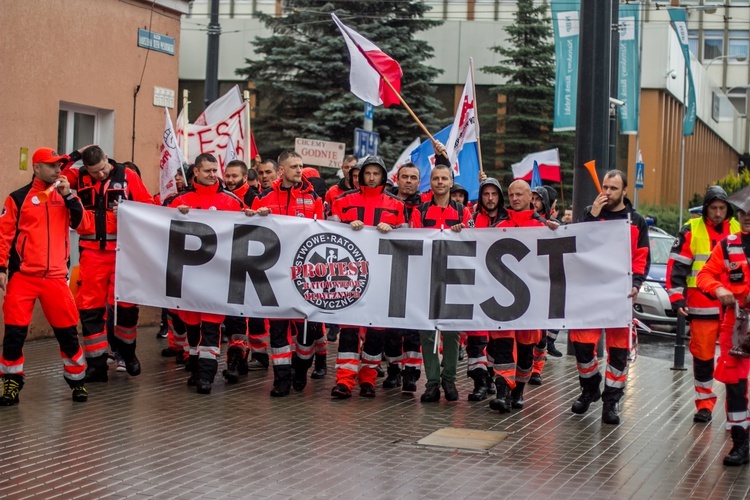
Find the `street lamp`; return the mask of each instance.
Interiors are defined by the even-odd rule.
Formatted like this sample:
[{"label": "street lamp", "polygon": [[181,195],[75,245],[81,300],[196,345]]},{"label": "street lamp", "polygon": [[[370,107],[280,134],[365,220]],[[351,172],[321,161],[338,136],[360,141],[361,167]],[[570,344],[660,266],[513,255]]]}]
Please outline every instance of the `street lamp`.
[{"label": "street lamp", "polygon": [[721,60],[733,60],[739,62],[743,62],[747,60],[747,56],[743,54],[733,54],[729,55],[724,55],[720,56],[710,59],[708,63],[705,67],[706,72],[710,66],[715,62]]}]

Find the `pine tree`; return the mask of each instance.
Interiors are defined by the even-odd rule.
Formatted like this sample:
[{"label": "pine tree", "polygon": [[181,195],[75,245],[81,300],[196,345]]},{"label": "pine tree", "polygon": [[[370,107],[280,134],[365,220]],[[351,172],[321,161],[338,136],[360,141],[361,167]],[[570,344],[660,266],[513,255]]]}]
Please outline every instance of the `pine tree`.
[{"label": "pine tree", "polygon": [[[362,126],[364,103],[350,92],[349,75],[350,59],[343,37],[330,16],[332,11],[347,25],[372,41],[401,65],[403,72],[401,92],[405,100],[428,128],[435,125],[435,114],[441,106],[430,83],[441,71],[423,63],[433,55],[433,50],[426,42],[414,39],[416,33],[441,23],[422,18],[427,8],[421,1],[366,0],[350,1],[288,0],[285,4],[285,13],[281,18],[259,14],[260,18],[274,33],[268,37],[257,37],[253,43],[260,58],[246,60],[247,67],[238,69],[237,73],[255,82],[259,93],[260,113],[254,124],[256,139],[262,152],[270,156],[282,149],[293,149],[295,136],[343,142],[352,150],[354,128]],[[374,118],[374,131],[380,134],[379,154],[388,162],[395,161],[400,152],[421,132],[402,106],[376,107]]]},{"label": "pine tree", "polygon": [[511,164],[520,161],[526,154],[556,147],[560,150],[564,185],[572,187],[572,171],[574,133],[553,133],[554,91],[555,71],[553,33],[550,19],[547,15],[547,5],[535,6],[533,0],[518,0],[514,24],[506,28],[509,37],[505,45],[490,48],[505,58],[498,66],[484,67],[481,71],[500,75],[507,79],[505,84],[490,89],[493,95],[505,97],[506,101],[492,110],[497,116],[494,130],[498,133],[482,134],[493,141],[487,141],[489,151],[483,152],[490,159],[494,159],[494,165],[506,184],[512,181]]}]

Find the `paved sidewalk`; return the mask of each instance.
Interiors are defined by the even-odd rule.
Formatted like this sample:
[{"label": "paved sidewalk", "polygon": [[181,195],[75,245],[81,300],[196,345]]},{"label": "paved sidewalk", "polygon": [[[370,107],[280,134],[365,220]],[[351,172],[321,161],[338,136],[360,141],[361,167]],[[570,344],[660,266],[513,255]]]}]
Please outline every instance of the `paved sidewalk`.
[{"label": "paved sidewalk", "polygon": [[[548,360],[543,386],[527,388],[526,409],[502,416],[488,408],[487,402],[469,403],[470,381],[460,378],[460,403],[423,404],[396,391],[379,389],[376,399],[330,400],[335,343],[329,355],[329,374],[324,381],[310,381],[306,390],[282,399],[270,399],[271,373],[252,373],[237,385],[228,385],[218,376],[211,396],[199,396],[185,385],[186,374],[173,360],[158,357],[166,342],[154,340],[154,328],[143,328],[138,343],[144,373],[135,379],[111,370],[109,384],[90,384],[87,404],[72,403],[62,373],[57,346],[53,340],[32,341],[26,346],[27,380],[19,405],[0,409],[0,496],[15,498],[39,497],[278,498],[577,498],[746,498],[750,492],[749,467],[726,468],[721,463],[731,444],[723,426],[723,410],[717,411],[711,425],[695,425],[691,371],[670,371],[670,362],[640,357],[632,367],[618,427],[600,423],[601,403],[596,403],[586,416],[572,415],[569,407],[579,394],[574,358]],[[428,448],[414,444],[420,439],[443,427],[509,432],[509,436],[488,452]],[[723,409],[723,387],[719,383],[720,405]]]}]

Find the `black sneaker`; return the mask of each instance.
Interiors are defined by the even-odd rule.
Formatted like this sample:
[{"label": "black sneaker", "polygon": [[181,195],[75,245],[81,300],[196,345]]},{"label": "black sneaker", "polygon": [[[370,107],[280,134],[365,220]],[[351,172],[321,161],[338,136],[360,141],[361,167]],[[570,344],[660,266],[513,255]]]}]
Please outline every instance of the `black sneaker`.
[{"label": "black sneaker", "polygon": [[10,406],[19,403],[19,393],[24,384],[23,379],[19,380],[15,377],[5,375],[2,380],[3,394],[0,398],[0,406]]},{"label": "black sneaker", "polygon": [[352,394],[351,390],[346,386],[342,384],[338,384],[333,387],[331,393],[331,397],[337,399],[346,399],[351,398]]},{"label": "black sneaker", "polygon": [[548,355],[555,357],[562,357],[563,353],[556,348],[554,342],[548,342],[547,347],[547,351]]},{"label": "black sneaker", "polygon": [[373,398],[376,396],[375,389],[373,385],[369,383],[362,383],[360,386],[360,397]]},{"label": "black sneaker", "polygon": [[88,398],[87,392],[84,386],[80,385],[81,386],[72,387],[72,400],[75,402],[86,402]]},{"label": "black sneaker", "polygon": [[137,376],[141,374],[141,365],[136,355],[134,354],[131,360],[125,362],[126,372],[131,376]]},{"label": "black sneaker", "polygon": [[531,385],[540,386],[542,385],[542,381],[541,374],[539,373],[532,373],[532,374],[528,382],[530,386]]},{"label": "black sneaker", "polygon": [[594,391],[589,391],[583,390],[581,396],[574,402],[572,406],[571,411],[576,414],[583,414],[587,412],[589,408],[592,403],[598,401],[601,397],[601,392],[598,385]]},{"label": "black sneaker", "polygon": [[450,380],[442,379],[441,382],[441,386],[442,386],[445,398],[448,401],[457,401],[459,398],[459,394],[455,385],[455,382]]},{"label": "black sneaker", "polygon": [[327,374],[327,368],[320,368],[312,371],[310,377],[312,379],[323,379]]},{"label": "black sneaker", "polygon": [[212,381],[208,379],[204,378],[199,378],[196,383],[196,389],[198,394],[210,394],[212,387]]},{"label": "black sneaker", "polygon": [[156,339],[166,339],[168,336],[168,329],[167,325],[162,324],[161,326],[160,324],[160,329],[156,334]]},{"label": "black sneaker", "polygon": [[705,408],[698,411],[693,417],[693,421],[697,423],[707,423],[711,422],[712,418],[712,412]]}]

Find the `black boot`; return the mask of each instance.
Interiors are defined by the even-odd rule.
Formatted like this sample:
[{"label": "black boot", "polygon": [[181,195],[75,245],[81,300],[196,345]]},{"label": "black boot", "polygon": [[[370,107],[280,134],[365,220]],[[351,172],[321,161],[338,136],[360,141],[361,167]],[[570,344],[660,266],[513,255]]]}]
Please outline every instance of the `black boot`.
[{"label": "black boot", "polygon": [[598,401],[601,397],[601,393],[598,382],[595,386],[584,388],[583,387],[581,396],[574,402],[571,409],[574,414],[583,414],[587,412],[592,403]]},{"label": "black boot", "polygon": [[438,384],[428,383],[425,388],[425,392],[421,395],[420,400],[422,402],[435,402],[439,401],[440,397],[440,389]]},{"label": "black boot", "polygon": [[292,383],[292,370],[289,365],[281,366],[274,366],[274,378],[273,387],[270,393],[271,397],[284,397],[290,394]]},{"label": "black boot", "polygon": [[293,372],[292,383],[292,387],[297,391],[302,391],[306,387],[307,381],[307,373],[312,363],[312,359],[300,359],[294,354],[292,360],[292,368]]},{"label": "black boot", "polygon": [[185,370],[189,373],[189,377],[187,380],[187,386],[195,386],[198,380],[197,376],[198,366],[198,355],[189,355],[185,366]]},{"label": "black boot", "polygon": [[455,382],[450,380],[445,379],[441,379],[441,384],[446,401],[457,401],[459,398],[459,394],[455,385]]},{"label": "black boot", "polygon": [[602,422],[607,424],[614,425],[620,425],[620,418],[617,411],[617,402],[609,402],[605,401],[603,404],[602,415]]},{"label": "black boot", "polygon": [[494,383],[494,371],[490,366],[486,374],[486,379],[485,384],[487,388],[487,395],[495,395],[496,391]]},{"label": "black boot", "polygon": [[417,392],[417,382],[420,378],[421,372],[418,368],[411,366],[406,366],[402,371],[402,392]]},{"label": "black boot", "polygon": [[227,348],[227,368],[223,370],[222,374],[226,381],[230,383],[238,383],[240,374],[239,372],[240,366],[244,361],[245,367],[247,364],[244,360],[243,352],[242,348],[235,346]]},{"label": "black boot", "polygon": [[750,462],[750,444],[748,438],[748,431],[740,426],[731,426],[731,435],[733,443],[733,447],[727,456],[723,460],[723,464],[726,466],[739,466]]},{"label": "black boot", "polygon": [[469,372],[469,377],[473,379],[474,383],[474,388],[472,392],[468,397],[468,401],[482,401],[487,399],[487,371],[476,369]]},{"label": "black boot", "polygon": [[511,392],[511,407],[515,409],[522,409],[524,406],[525,400],[524,402],[523,396],[524,390],[526,383],[522,382],[517,382],[515,388]]},{"label": "black boot", "polygon": [[310,376],[311,379],[322,379],[326,376],[327,372],[327,364],[326,356],[321,354],[314,354],[314,369]]},{"label": "black boot", "polygon": [[563,353],[556,348],[555,343],[556,339],[550,339],[548,336],[547,341],[547,351],[548,355],[550,355],[554,357],[562,357]]},{"label": "black boot", "polygon": [[248,371],[261,371],[269,369],[269,355],[266,353],[252,353],[250,361],[248,363]]},{"label": "black boot", "polygon": [[489,405],[492,410],[498,411],[502,414],[511,412],[510,388],[506,380],[501,376],[497,376],[494,383],[496,390],[496,397],[490,401]]},{"label": "black boot", "polygon": [[542,385],[542,381],[541,374],[539,373],[532,373],[532,374],[529,381],[529,385],[541,386]]},{"label": "black boot", "polygon": [[387,378],[383,382],[382,387],[388,389],[396,388],[401,387],[402,383],[401,371],[399,366],[397,364],[389,363],[387,367]]},{"label": "black boot", "polygon": [[108,368],[107,363],[107,354],[103,354],[98,356],[89,358],[86,359],[87,363],[86,373],[84,381],[88,383],[101,382],[108,382],[108,377],[107,372]]}]

